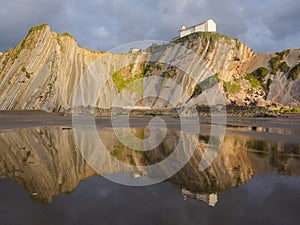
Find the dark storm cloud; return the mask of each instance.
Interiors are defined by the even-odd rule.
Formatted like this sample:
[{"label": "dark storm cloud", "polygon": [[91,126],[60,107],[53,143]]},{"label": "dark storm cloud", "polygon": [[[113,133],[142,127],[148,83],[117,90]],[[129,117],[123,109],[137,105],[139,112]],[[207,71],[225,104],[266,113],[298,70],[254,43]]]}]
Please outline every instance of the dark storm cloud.
[{"label": "dark storm cloud", "polygon": [[300,34],[297,24],[300,18],[298,0],[281,1],[277,0],[267,0],[262,2],[257,0],[250,1],[242,0],[145,0],[141,1],[135,0],[92,0],[88,1],[70,0],[15,0],[1,2],[0,15],[0,51],[7,50],[22,40],[31,26],[47,22],[55,32],[70,32],[77,39],[80,45],[91,49],[108,50],[121,44],[133,41],[155,39],[168,41],[178,35],[178,31],[183,24],[190,26],[212,17],[217,23],[217,28],[219,32],[233,37],[237,37],[258,52],[273,51],[286,48],[297,48],[300,44]]},{"label": "dark storm cloud", "polygon": [[300,6],[299,1],[291,0],[284,0],[286,1],[281,1],[276,4],[272,5],[269,9],[268,7],[268,13],[266,13],[263,17],[266,24],[275,39],[276,40],[280,40],[289,36],[294,33],[299,33],[300,31],[299,27],[300,15]]},{"label": "dark storm cloud", "polygon": [[5,1],[1,1],[0,14],[0,51],[2,51],[12,47],[22,40],[30,27],[36,25],[36,24],[47,23],[51,24],[54,28],[58,29],[64,22],[60,20],[63,18],[65,7],[64,1],[58,0],[50,0],[52,1],[44,0],[15,0],[9,1],[3,0]]}]

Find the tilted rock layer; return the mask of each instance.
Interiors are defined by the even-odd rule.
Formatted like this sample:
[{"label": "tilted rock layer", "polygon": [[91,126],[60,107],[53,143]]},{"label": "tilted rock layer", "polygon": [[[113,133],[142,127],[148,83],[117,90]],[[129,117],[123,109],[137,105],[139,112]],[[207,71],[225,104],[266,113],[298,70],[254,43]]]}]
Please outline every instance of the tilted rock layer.
[{"label": "tilted rock layer", "polygon": [[[202,95],[203,92],[209,92],[212,97],[225,90],[225,104],[233,103],[240,105],[254,105],[263,106],[278,103],[287,106],[300,107],[300,83],[298,75],[300,68],[299,63],[300,49],[292,50],[281,53],[255,54],[249,47],[238,41],[217,33],[197,33],[181,38],[173,40],[170,44],[181,47],[175,52],[170,47],[152,46],[145,53],[109,53],[90,51],[79,46],[73,37],[69,33],[59,34],[51,31],[49,25],[42,25],[31,28],[25,39],[15,47],[0,55],[0,110],[40,109],[48,111],[64,111],[75,106],[90,106],[100,108],[110,108],[114,106],[130,106],[134,105],[147,106],[153,108],[178,107],[183,105],[193,99],[193,104],[207,104]],[[192,52],[205,66],[201,65],[199,70],[188,57]],[[134,82],[141,78],[148,78],[154,76],[162,79],[153,82],[143,83]],[[181,68],[176,68],[176,62],[173,66],[171,57],[185,63]],[[180,91],[163,79],[167,78],[184,89]],[[219,83],[213,83],[206,79],[213,74]],[[208,81],[208,85],[203,84],[204,80]],[[154,96],[149,96],[154,89]],[[199,92],[198,83],[202,89]],[[141,101],[145,96],[149,98]],[[221,103],[216,100],[214,104]]]}]

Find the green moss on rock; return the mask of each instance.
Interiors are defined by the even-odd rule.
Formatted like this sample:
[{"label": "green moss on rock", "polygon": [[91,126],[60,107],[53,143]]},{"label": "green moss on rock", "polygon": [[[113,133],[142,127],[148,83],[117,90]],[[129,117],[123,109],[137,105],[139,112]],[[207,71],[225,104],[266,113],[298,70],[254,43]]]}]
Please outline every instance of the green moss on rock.
[{"label": "green moss on rock", "polygon": [[253,74],[254,73],[248,73],[245,77],[246,80],[248,80],[251,86],[251,88],[255,88],[261,86],[262,86],[260,80],[257,79]]},{"label": "green moss on rock", "polygon": [[[117,87],[119,92],[121,92],[123,88],[127,87],[132,90],[133,86],[129,84],[133,83],[136,80],[140,79],[145,77],[145,70],[142,70],[141,73],[136,74],[133,76],[129,77],[125,77],[120,70],[112,74],[112,78]],[[138,92],[142,92],[139,90],[138,90]],[[137,88],[139,89],[141,88]]]},{"label": "green moss on rock", "polygon": [[241,90],[241,87],[239,83],[229,83],[224,81],[223,84],[224,88],[226,92],[233,93],[237,92]]}]

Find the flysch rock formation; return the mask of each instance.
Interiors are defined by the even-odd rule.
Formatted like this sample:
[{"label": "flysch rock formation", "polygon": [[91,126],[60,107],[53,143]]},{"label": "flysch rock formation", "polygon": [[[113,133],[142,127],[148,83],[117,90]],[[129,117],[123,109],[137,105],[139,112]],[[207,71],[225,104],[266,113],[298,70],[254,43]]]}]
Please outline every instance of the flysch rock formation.
[{"label": "flysch rock formation", "polygon": [[[208,92],[210,96],[215,96],[215,104],[224,103],[216,98],[225,92],[225,104],[268,106],[275,104],[291,107],[300,107],[299,59],[300,49],[274,53],[258,54],[239,41],[214,32],[202,32],[175,39],[168,44],[162,46],[152,45],[145,52],[137,53],[116,53],[92,51],[79,47],[75,39],[69,33],[59,34],[51,31],[49,25],[41,25],[31,28],[24,40],[14,48],[7,51],[0,55],[0,110],[43,110],[51,112],[58,111],[62,112],[76,107],[87,106],[106,109],[116,106],[124,107],[137,105],[153,108],[183,107],[188,101],[199,105],[208,104],[204,94]],[[139,82],[140,77],[149,81]],[[177,85],[183,89],[177,89]]]}]

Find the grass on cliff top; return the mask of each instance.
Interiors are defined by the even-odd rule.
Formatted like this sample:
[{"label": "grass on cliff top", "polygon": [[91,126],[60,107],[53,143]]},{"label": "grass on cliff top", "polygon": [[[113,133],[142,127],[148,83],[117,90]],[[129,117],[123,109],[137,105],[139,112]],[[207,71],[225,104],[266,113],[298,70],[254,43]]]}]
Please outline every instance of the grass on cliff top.
[{"label": "grass on cliff top", "polygon": [[77,40],[73,37],[74,36],[69,33],[65,32],[66,33],[58,34],[63,37],[68,37],[74,40]]},{"label": "grass on cliff top", "polygon": [[34,32],[35,31],[40,30],[46,27],[48,27],[48,24],[42,24],[35,26],[31,27],[31,28],[28,33]]},{"label": "grass on cliff top", "polygon": [[211,52],[215,46],[216,42],[219,40],[223,39],[228,42],[229,42],[232,40],[234,40],[236,45],[236,49],[239,50],[240,46],[240,42],[236,39],[234,39],[228,36],[221,34],[217,32],[197,32],[190,34],[180,38],[173,40],[173,43],[177,44],[185,42],[192,42],[195,40],[200,39],[201,41],[202,46],[205,47],[208,43],[210,44],[208,50],[208,52]]},{"label": "grass on cliff top", "polygon": [[226,40],[232,40],[232,38],[228,36],[221,34],[217,32],[197,32],[190,34],[180,38],[173,40],[173,43],[179,43],[187,41],[191,41],[195,40],[199,38],[203,39],[207,39],[216,40],[224,38]]}]

